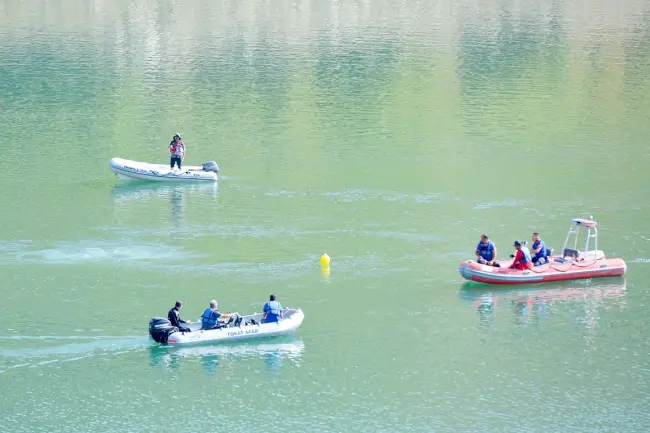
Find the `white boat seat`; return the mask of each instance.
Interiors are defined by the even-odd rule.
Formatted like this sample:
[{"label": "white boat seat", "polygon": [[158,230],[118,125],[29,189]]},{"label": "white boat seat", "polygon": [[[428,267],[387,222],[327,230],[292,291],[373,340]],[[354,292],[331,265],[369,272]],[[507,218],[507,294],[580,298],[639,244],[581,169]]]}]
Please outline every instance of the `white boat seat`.
[{"label": "white boat seat", "polygon": [[563,255],[561,258],[555,258],[554,260],[555,262],[564,263],[568,261],[585,261],[600,260],[606,257],[603,250],[592,250],[585,253],[580,252],[577,250],[568,248],[564,248]]},{"label": "white boat seat", "polygon": [[604,251],[600,250],[590,250],[592,251],[588,251],[581,256],[582,260],[588,261],[595,260],[600,260],[604,258],[605,258],[605,256]]}]

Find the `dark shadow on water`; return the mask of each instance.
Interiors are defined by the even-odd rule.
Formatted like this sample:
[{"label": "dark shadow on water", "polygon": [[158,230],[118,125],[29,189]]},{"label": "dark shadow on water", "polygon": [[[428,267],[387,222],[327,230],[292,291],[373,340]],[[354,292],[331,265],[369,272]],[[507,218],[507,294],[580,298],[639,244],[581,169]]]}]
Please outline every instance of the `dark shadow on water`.
[{"label": "dark shadow on water", "polygon": [[498,311],[510,310],[509,316],[515,315],[517,324],[527,324],[548,315],[561,308],[567,309],[583,315],[585,326],[592,329],[597,325],[598,313],[598,308],[604,304],[624,304],[626,296],[626,281],[624,277],[613,277],[600,279],[512,286],[498,285],[491,285],[467,282],[460,288],[459,295],[462,300],[472,304],[478,314],[482,325],[489,327],[495,323]]},{"label": "dark shadow on water", "polygon": [[229,361],[240,361],[252,359],[262,359],[268,371],[278,372],[287,360],[293,363],[299,363],[304,349],[304,343],[294,336],[285,336],[281,337],[272,337],[246,342],[234,342],[214,344],[207,344],[188,346],[164,346],[156,344],[150,348],[150,366],[177,369],[184,363],[190,363],[198,359],[202,367],[209,373],[218,373],[223,363]]}]

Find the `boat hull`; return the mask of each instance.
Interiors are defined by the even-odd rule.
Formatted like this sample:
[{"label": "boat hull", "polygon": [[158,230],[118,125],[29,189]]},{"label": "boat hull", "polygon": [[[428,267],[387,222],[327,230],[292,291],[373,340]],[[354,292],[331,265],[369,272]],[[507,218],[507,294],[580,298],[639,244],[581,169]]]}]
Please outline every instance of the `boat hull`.
[{"label": "boat hull", "polygon": [[467,280],[489,284],[524,284],[599,278],[624,276],[627,267],[625,261],[617,258],[609,259],[604,258],[590,261],[558,263],[554,261],[555,257],[551,257],[550,263],[527,270],[509,269],[510,261],[501,264],[500,268],[480,264],[474,261],[467,261],[460,264],[459,269],[460,275]]},{"label": "boat hull", "polygon": [[[242,326],[208,330],[201,330],[201,322],[194,322],[183,325],[191,329],[191,332],[175,332],[169,335],[167,342],[168,345],[189,345],[210,343],[211,344],[279,336],[286,335],[294,332],[302,323],[304,319],[304,314],[301,309],[295,309],[289,316],[278,322],[266,323],[261,323],[261,314],[243,316]],[[259,324],[253,325],[243,325],[251,319],[253,319]]]},{"label": "boat hull", "polygon": [[122,178],[161,182],[216,182],[218,179],[217,173],[210,171],[206,171],[200,166],[186,166],[182,169],[171,169],[169,165],[157,164],[152,164],[118,158],[113,158],[109,163],[110,169],[117,175]]}]

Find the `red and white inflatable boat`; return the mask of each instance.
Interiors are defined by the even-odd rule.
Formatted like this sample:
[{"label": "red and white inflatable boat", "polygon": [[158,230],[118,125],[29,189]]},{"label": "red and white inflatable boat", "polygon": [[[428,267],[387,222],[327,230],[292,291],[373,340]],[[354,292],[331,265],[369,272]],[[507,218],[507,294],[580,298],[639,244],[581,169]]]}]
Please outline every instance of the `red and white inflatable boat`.
[{"label": "red and white inflatable boat", "polygon": [[[627,267],[624,260],[619,258],[606,258],[604,252],[598,249],[597,240],[598,232],[596,227],[597,223],[591,219],[578,219],[571,219],[572,224],[568,232],[562,251],[562,255],[556,255],[548,258],[549,263],[526,270],[508,269],[513,260],[504,261],[500,263],[501,267],[496,267],[480,264],[472,260],[461,263],[459,272],[463,278],[472,281],[491,284],[518,284],[546,282],[624,276]],[[585,248],[582,252],[576,249],[581,227],[587,232]],[[566,248],[572,235],[576,238],[572,248]],[[588,249],[593,238],[594,250]]]}]

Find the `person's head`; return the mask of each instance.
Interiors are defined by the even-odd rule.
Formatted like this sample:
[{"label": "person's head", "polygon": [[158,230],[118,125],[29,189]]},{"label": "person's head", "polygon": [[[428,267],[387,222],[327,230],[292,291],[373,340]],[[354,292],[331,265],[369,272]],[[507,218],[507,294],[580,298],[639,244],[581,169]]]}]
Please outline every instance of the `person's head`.
[{"label": "person's head", "polygon": [[488,243],[489,241],[488,235],[486,234],[482,234],[481,237],[481,243]]},{"label": "person's head", "polygon": [[539,234],[538,232],[534,232],[532,236],[532,240],[533,242],[537,242],[540,239]]},{"label": "person's head", "polygon": [[521,249],[521,243],[519,241],[515,240],[514,242],[514,246],[517,250]]},{"label": "person's head", "polygon": [[275,295],[271,295],[269,299],[271,300],[269,301],[276,301],[276,297]]},{"label": "person's head", "polygon": [[217,309],[217,307],[218,305],[216,300],[211,300],[209,304],[211,309]]},{"label": "person's head", "polygon": [[173,138],[174,138],[174,141],[179,141],[181,138],[179,133],[176,133]]},{"label": "person's head", "polygon": [[175,308],[179,309],[179,311],[182,307],[182,303],[179,299],[175,304]]}]

